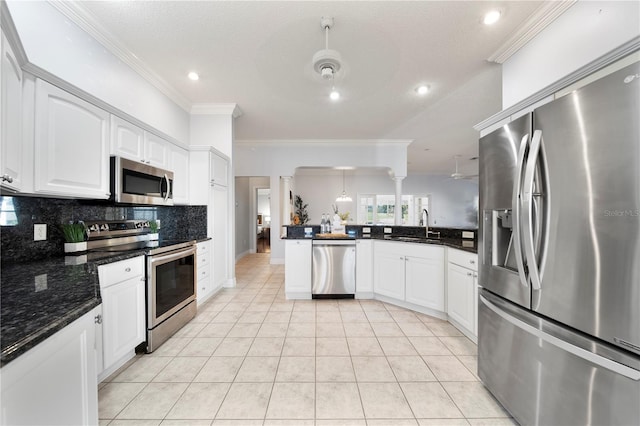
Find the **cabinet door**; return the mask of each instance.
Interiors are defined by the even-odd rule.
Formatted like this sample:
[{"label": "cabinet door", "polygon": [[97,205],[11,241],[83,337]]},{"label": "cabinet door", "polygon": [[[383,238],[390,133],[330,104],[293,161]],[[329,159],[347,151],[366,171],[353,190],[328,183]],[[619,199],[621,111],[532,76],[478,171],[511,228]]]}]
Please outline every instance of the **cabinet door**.
[{"label": "cabinet door", "polygon": [[144,162],[153,166],[165,169],[168,168],[169,145],[170,143],[157,136],[145,131],[144,134]]},{"label": "cabinet door", "polygon": [[35,193],[73,197],[103,199],[109,197],[109,165],[108,146],[109,114],[102,110],[42,80],[36,81],[35,130]]},{"label": "cabinet door", "polygon": [[[189,191],[190,205],[209,205],[210,185],[210,178],[209,176],[210,168],[208,151],[204,152],[203,151],[191,150],[189,153]],[[211,237],[211,231],[207,234]]]},{"label": "cabinet door", "polygon": [[138,127],[116,116],[111,115],[111,154],[124,157],[133,160],[144,162],[144,131]]},{"label": "cabinet door", "polygon": [[211,153],[211,183],[224,186],[228,186],[228,163],[227,159],[215,153]]},{"label": "cabinet door", "polygon": [[94,344],[95,335],[94,322],[95,313],[91,311],[29,350],[2,368],[2,377],[0,394],[2,411],[1,421],[2,425],[98,425],[97,377]]},{"label": "cabinet door", "polygon": [[373,254],[372,241],[368,240],[356,240],[356,293],[369,293],[373,292]]},{"label": "cabinet door", "polygon": [[212,205],[210,204],[208,210],[208,219],[209,229],[213,229],[213,269],[212,273],[213,279],[213,288],[216,289],[226,284],[230,276],[229,269],[229,244],[230,234],[228,218],[228,188],[217,185],[211,186],[211,194]]},{"label": "cabinet door", "polygon": [[406,261],[405,265],[406,271],[406,301],[422,306],[443,312],[445,311],[444,300],[444,267],[442,258],[427,258],[406,256]]},{"label": "cabinet door", "polygon": [[404,300],[405,296],[405,262],[404,257],[401,252],[396,253],[392,253],[376,251],[374,255],[374,293],[400,300]]},{"label": "cabinet door", "polygon": [[287,240],[285,243],[285,293],[288,298],[311,298],[312,275],[312,241],[308,240]]},{"label": "cabinet door", "polygon": [[103,308],[103,356],[104,368],[106,369],[133,350],[139,344],[145,340],[145,294],[144,283],[139,276],[114,285],[101,289]]},{"label": "cabinet door", "polygon": [[172,145],[171,147],[169,159],[169,170],[174,172],[173,189],[173,196],[174,204],[189,205],[189,152],[185,149]]},{"label": "cabinet door", "polygon": [[1,162],[0,185],[19,192],[22,188],[22,163],[23,159],[22,120],[22,73],[15,56],[3,33],[1,49],[2,56],[0,65],[1,85],[1,122],[0,126],[1,134],[1,149],[0,158]]},{"label": "cabinet door", "polygon": [[450,317],[467,330],[471,332],[475,331],[475,316],[474,295],[476,294],[474,273],[470,270],[449,262],[448,267],[447,294],[447,312]]}]

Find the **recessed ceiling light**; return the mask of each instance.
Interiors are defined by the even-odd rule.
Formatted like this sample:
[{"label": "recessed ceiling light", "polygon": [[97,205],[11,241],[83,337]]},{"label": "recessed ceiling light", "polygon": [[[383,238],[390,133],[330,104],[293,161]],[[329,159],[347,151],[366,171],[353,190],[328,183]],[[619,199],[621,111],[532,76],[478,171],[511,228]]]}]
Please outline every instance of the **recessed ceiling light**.
[{"label": "recessed ceiling light", "polygon": [[497,10],[493,10],[487,13],[486,13],[483,19],[483,23],[486,25],[491,25],[495,23],[499,20],[501,16],[501,12]]},{"label": "recessed ceiling light", "polygon": [[429,90],[429,86],[425,85],[422,85],[418,87],[414,90],[418,93],[417,94],[422,96],[427,94]]},{"label": "recessed ceiling light", "polygon": [[339,100],[340,96],[340,93],[338,91],[334,90],[332,90],[332,92],[330,94],[330,99],[334,101],[335,101]]},{"label": "recessed ceiling light", "polygon": [[188,78],[193,81],[195,81],[199,80],[199,76],[198,73],[192,71],[188,73]]}]

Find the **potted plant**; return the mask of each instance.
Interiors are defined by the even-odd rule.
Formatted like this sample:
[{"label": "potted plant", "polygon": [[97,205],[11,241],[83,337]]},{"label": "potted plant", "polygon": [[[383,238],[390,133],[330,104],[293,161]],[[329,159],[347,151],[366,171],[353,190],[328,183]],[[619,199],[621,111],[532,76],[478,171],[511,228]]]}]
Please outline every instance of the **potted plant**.
[{"label": "potted plant", "polygon": [[64,247],[64,251],[67,253],[87,251],[86,234],[86,229],[84,224],[78,223],[70,223],[68,224],[62,224],[61,226],[65,241]]},{"label": "potted plant", "polygon": [[[295,195],[295,208],[294,225],[304,225],[309,221],[308,214],[307,210],[308,204],[304,204],[302,199],[299,195]],[[297,216],[298,220],[296,222],[295,218]]]},{"label": "potted plant", "polygon": [[149,228],[150,232],[149,236],[149,240],[157,240],[159,239],[159,235],[158,230],[159,229],[157,221],[153,220],[149,222]]}]

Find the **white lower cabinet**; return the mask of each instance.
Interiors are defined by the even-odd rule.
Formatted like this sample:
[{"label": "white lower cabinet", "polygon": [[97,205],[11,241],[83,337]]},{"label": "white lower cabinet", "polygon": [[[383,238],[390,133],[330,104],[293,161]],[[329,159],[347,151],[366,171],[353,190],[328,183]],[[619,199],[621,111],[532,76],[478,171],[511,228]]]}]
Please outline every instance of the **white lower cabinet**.
[{"label": "white lower cabinet", "polygon": [[468,337],[475,341],[477,337],[477,299],[478,295],[477,284],[477,255],[453,249],[448,249],[447,286],[447,312],[449,320],[452,324]]},{"label": "white lower cabinet", "polygon": [[211,275],[211,242],[210,240],[204,241],[197,244],[197,269],[196,267],[197,275],[196,279],[197,281],[197,298],[198,304],[201,304],[214,294],[214,289],[212,284]]},{"label": "white lower cabinet", "polygon": [[376,241],[374,245],[374,291],[376,295],[381,295],[422,307],[433,311],[444,312],[444,248],[439,246],[433,246],[421,244]]},{"label": "white lower cabinet", "polygon": [[0,404],[1,408],[0,425],[98,425],[98,408],[95,339],[95,317],[98,311],[92,310],[84,315],[8,364],[2,367],[1,395]]},{"label": "white lower cabinet", "polygon": [[146,340],[145,305],[145,280],[144,255],[135,258],[100,266],[98,270],[102,303],[102,339],[101,346],[103,365],[98,373],[101,381],[135,355],[135,347]]},{"label": "white lower cabinet", "polygon": [[288,299],[311,299],[312,274],[312,240],[287,240],[285,243],[285,294]]},{"label": "white lower cabinet", "polygon": [[371,298],[373,295],[373,245],[371,240],[359,239],[356,243],[356,298]]},{"label": "white lower cabinet", "polygon": [[445,311],[444,266],[444,250],[440,247],[420,247],[423,256],[405,256],[405,280],[406,288],[405,301],[439,311]]},{"label": "white lower cabinet", "polygon": [[382,242],[376,241],[374,247],[374,293],[403,301],[405,297],[405,274],[404,243]]}]

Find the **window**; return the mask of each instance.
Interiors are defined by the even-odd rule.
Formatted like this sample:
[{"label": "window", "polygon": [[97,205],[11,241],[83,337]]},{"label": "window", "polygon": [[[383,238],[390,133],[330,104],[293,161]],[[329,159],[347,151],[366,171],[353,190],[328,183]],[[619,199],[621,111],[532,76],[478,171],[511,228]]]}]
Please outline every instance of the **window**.
[{"label": "window", "polygon": [[[362,194],[358,196],[358,207],[357,218],[358,224],[381,225],[393,225],[395,222],[395,195],[375,194]],[[402,195],[402,224],[410,226],[420,226],[421,213],[424,208],[429,209],[429,196]]]},{"label": "window", "polygon": [[0,205],[0,226],[17,226],[18,222],[13,201],[13,197],[0,197],[1,202]]}]

